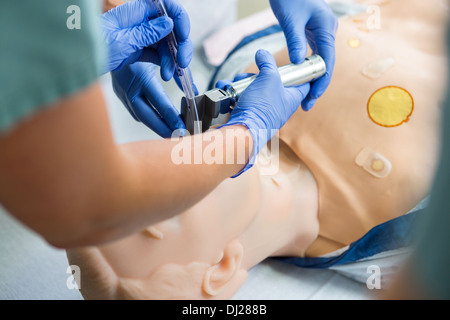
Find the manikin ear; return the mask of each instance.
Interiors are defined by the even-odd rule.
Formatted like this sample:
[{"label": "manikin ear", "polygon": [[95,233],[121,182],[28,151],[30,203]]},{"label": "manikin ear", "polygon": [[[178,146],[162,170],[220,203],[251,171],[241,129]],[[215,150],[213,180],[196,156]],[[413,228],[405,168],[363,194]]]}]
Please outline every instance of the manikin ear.
[{"label": "manikin ear", "polygon": [[226,290],[237,291],[244,282],[247,274],[246,270],[241,270],[241,264],[243,256],[243,246],[238,240],[234,240],[225,247],[222,257],[218,263],[209,267],[206,271],[203,280],[203,289],[205,293],[211,296],[216,296],[222,293]]}]

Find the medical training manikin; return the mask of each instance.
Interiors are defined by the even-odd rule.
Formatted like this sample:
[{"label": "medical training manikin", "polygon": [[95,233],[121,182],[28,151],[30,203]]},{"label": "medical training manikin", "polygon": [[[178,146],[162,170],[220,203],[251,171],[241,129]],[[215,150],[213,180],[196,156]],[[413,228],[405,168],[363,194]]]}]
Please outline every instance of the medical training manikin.
[{"label": "medical training manikin", "polygon": [[[268,257],[322,257],[326,255],[341,254],[375,227],[407,214],[428,195],[439,156],[441,103],[446,82],[445,26],[448,12],[441,0],[392,0],[369,2],[380,10],[379,24],[368,23],[373,13],[367,12],[341,19],[336,38],[336,65],[332,82],[328,90],[311,111],[305,112],[300,108],[282,129],[276,139],[279,148],[268,145],[273,152],[262,152],[257,166],[235,179],[228,179],[204,199],[181,215],[153,226],[143,226],[142,232],[105,246],[68,250],[69,263],[81,267],[83,297],[90,299],[229,299],[241,287],[250,268]],[[280,66],[289,63],[287,49],[275,55]],[[268,175],[267,166],[279,164],[279,169]],[[258,72],[251,65],[245,72]]]}]

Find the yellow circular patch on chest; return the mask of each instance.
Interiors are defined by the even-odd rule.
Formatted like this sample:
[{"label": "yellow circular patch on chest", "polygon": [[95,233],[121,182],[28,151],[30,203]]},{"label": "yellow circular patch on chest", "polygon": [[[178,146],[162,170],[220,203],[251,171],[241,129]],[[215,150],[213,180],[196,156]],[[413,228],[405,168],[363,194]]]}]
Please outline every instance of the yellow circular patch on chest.
[{"label": "yellow circular patch on chest", "polygon": [[393,86],[389,86],[377,90],[370,98],[368,104],[368,113],[373,122],[381,126],[388,127],[393,127],[398,126],[408,121],[414,110],[414,102],[413,98],[409,92],[402,88]]}]

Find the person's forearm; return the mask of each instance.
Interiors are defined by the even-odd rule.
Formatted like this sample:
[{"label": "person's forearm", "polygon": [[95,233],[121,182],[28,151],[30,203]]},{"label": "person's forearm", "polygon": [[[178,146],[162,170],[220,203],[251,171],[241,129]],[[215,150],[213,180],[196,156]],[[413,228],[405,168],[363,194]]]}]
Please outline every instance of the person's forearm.
[{"label": "person's forearm", "polygon": [[[239,172],[246,164],[253,147],[251,135],[245,127],[235,126],[175,141],[165,140],[136,142],[123,145],[119,147],[123,158],[122,166],[116,170],[123,173],[123,178],[117,181],[126,181],[122,186],[111,181],[108,189],[100,192],[102,201],[96,196],[92,218],[97,222],[83,239],[81,245],[106,241],[124,236],[153,224],[172,217],[187,210],[203,198],[225,179]],[[108,194],[122,194],[114,199],[114,204]],[[109,208],[101,211],[101,207]]]},{"label": "person's forearm", "polygon": [[[226,149],[224,155],[229,155],[240,145],[225,134],[196,148],[196,139],[214,135],[222,130],[183,139],[181,143],[165,140],[136,142],[120,146],[116,145],[111,134],[105,103],[98,83],[75,95],[59,101],[20,126],[6,136],[0,136],[0,203],[19,220],[40,234],[50,243],[58,247],[69,247],[100,244],[142,230],[155,222],[164,220],[187,209],[209,193],[224,179],[236,173],[244,167],[252,147],[250,133],[245,129],[235,130],[231,128],[239,141],[248,140],[243,148],[246,155],[239,161],[229,161],[227,166],[217,159],[216,164],[207,164],[209,154],[213,155],[211,146],[218,150]],[[190,157],[180,165],[181,146],[186,146],[187,151],[195,149],[193,162],[201,164],[188,164]]]}]

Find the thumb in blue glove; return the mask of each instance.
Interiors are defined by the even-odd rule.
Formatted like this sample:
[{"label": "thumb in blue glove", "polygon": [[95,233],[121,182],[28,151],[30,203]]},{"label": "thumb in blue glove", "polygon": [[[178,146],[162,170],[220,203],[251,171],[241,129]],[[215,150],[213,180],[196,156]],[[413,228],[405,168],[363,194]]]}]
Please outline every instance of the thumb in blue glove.
[{"label": "thumb in blue glove", "polygon": [[256,156],[262,148],[284,125],[298,108],[310,90],[310,83],[295,87],[284,88],[275,60],[271,54],[264,50],[259,50],[256,54],[255,59],[260,72],[251,85],[243,92],[231,114],[228,122],[223,127],[235,125],[242,125],[248,128],[252,136],[254,144],[253,151],[249,161],[245,168],[237,175],[239,175],[251,168],[255,162]]},{"label": "thumb in blue glove", "polygon": [[319,54],[324,60],[326,64],[327,70],[326,74],[312,83],[311,91],[302,103],[302,108],[306,111],[310,110],[314,105],[317,99],[321,97],[328,87],[331,81],[335,63],[335,35],[337,30],[338,22],[336,17],[327,3],[323,0],[270,0],[271,7],[277,18],[284,32],[286,38],[291,62],[297,64],[302,62],[306,58],[308,43],[314,54]]}]

